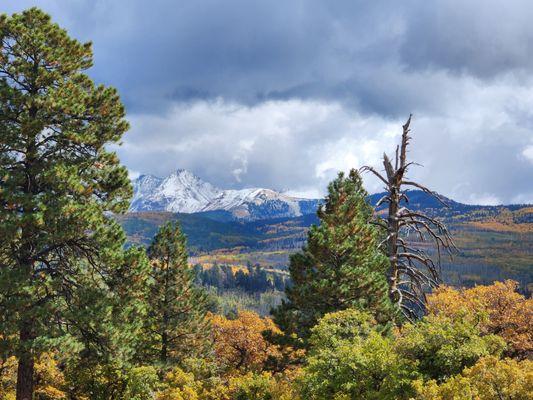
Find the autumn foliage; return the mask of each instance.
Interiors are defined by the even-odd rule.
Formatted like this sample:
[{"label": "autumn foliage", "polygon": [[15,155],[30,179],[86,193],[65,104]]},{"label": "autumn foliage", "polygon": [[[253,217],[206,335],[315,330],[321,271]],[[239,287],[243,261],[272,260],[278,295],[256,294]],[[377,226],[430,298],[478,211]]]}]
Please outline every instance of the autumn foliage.
[{"label": "autumn foliage", "polygon": [[260,371],[269,357],[278,357],[281,355],[279,347],[268,342],[262,333],[269,331],[276,333],[280,332],[279,328],[274,324],[270,318],[262,318],[256,314],[249,311],[240,311],[235,319],[229,319],[223,316],[217,315],[211,316],[215,350],[217,356],[230,370],[253,371]]},{"label": "autumn foliage", "polygon": [[505,340],[508,346],[506,354],[513,357],[524,358],[533,355],[533,299],[527,299],[517,292],[517,283],[509,280],[504,282],[497,282],[489,286],[477,286],[473,288],[460,290],[445,286],[438,289],[428,298],[428,310],[431,315],[444,315],[454,319],[461,318],[467,318],[477,325],[481,331],[487,334],[497,334]]},{"label": "autumn foliage", "polygon": [[[60,400],[67,399],[65,376],[59,366],[58,358],[53,353],[44,353],[38,359],[35,366],[35,381],[36,379],[35,393],[36,399],[43,400]],[[10,357],[4,360],[0,360],[0,400],[10,400],[15,399],[15,386],[17,374],[17,359],[14,357]]]},{"label": "autumn foliage", "polygon": [[418,393],[417,400],[439,400],[458,399],[495,400],[506,399],[527,400],[532,398],[531,388],[533,387],[533,362],[529,360],[518,361],[513,359],[505,359],[501,360],[495,357],[487,357],[479,360],[474,366],[467,368],[460,374],[439,385],[434,381],[417,381],[414,385]]}]

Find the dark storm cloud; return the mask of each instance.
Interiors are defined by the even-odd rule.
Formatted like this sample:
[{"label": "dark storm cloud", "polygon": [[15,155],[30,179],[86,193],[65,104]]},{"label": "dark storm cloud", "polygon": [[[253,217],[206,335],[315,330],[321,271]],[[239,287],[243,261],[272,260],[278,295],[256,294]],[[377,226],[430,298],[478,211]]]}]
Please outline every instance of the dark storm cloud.
[{"label": "dark storm cloud", "polygon": [[503,2],[499,0],[472,0],[466,1],[436,0],[436,1],[420,1],[415,11],[409,15],[401,52],[401,60],[408,66],[416,69],[443,68],[456,73],[466,73],[477,77],[489,79],[508,72],[526,74],[533,65],[533,46],[532,3],[528,0],[511,0]]},{"label": "dark storm cloud", "polygon": [[388,7],[385,2],[341,1],[329,2],[309,1],[251,1],[247,0],[178,2],[172,1],[23,1],[10,8],[20,9],[33,4],[38,4],[81,40],[93,40],[96,60],[93,77],[118,86],[133,111],[150,109],[156,111],[165,107],[172,100],[185,101],[221,97],[249,104],[257,103],[271,97],[342,97],[353,99],[358,82],[355,77],[359,70],[380,66],[387,58],[391,58],[401,39],[402,22],[397,9]]},{"label": "dark storm cloud", "polygon": [[[371,111],[398,113],[410,108],[422,108],[426,96],[415,96],[421,89],[417,86],[404,87],[386,81],[402,78],[397,74],[442,69],[484,78],[512,71],[526,71],[533,63],[533,26],[530,21],[531,4],[527,1],[511,0],[504,3],[495,0],[457,1],[452,0],[424,1],[288,1],[212,0],[175,2],[168,0],[142,1],[120,0],[109,1],[23,0],[6,5],[8,13],[33,5],[39,5],[81,40],[94,40],[96,63],[92,73],[98,79],[118,86],[133,111],[164,108],[173,100],[185,101],[221,97],[249,104],[257,103],[269,98],[334,98],[357,103]],[[404,99],[402,107],[396,99],[401,93]]]},{"label": "dark storm cloud", "polygon": [[[427,166],[415,174],[438,190],[464,201],[481,202],[533,201],[533,89],[533,25],[530,21],[533,9],[530,1],[460,0],[354,1],[294,1],[206,0],[198,1],[66,0],[15,1],[2,5],[9,13],[37,4],[80,40],[93,40],[96,66],[90,71],[95,80],[118,87],[128,109],[133,128],[119,154],[132,171],[164,174],[177,167],[189,168],[220,185],[238,187],[254,185],[293,189],[302,192],[321,191],[336,170],[377,162],[383,149],[392,149],[397,128],[409,112],[415,113],[416,138],[412,155]],[[368,183],[371,190],[379,189],[375,182]]]}]

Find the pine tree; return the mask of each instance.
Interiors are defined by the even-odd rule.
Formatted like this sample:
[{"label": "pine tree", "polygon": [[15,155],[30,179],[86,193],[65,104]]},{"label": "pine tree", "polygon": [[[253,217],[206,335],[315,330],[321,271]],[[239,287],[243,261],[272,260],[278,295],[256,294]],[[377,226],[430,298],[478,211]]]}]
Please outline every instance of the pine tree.
[{"label": "pine tree", "polygon": [[[104,354],[134,336],[130,330],[136,322],[122,324],[118,330],[115,324],[116,320],[133,321],[142,314],[142,304],[123,303],[139,297],[139,293],[129,292],[130,286],[138,290],[147,264],[139,250],[123,251],[125,236],[121,228],[109,215],[127,210],[131,190],[126,169],[120,165],[116,154],[106,150],[106,145],[118,142],[129,126],[124,119],[124,109],[115,89],[96,85],[82,72],[92,65],[91,43],[82,44],[71,38],[42,11],[32,8],[20,14],[0,16],[0,333],[8,352],[18,357],[18,366],[16,399],[33,399],[35,359],[49,347],[61,348],[64,355],[70,350],[79,353],[82,348],[91,344],[96,353]],[[128,271],[123,280],[117,279],[119,271]],[[134,282],[123,282],[130,277]]]},{"label": "pine tree", "polygon": [[150,295],[148,299],[147,339],[145,356],[156,360],[164,367],[182,361],[185,357],[198,355],[204,350],[209,334],[209,324],[206,316],[210,305],[206,292],[201,288],[195,285],[195,271],[188,263],[186,239],[177,222],[168,222],[160,228],[148,250],[149,257],[152,265],[152,278]]},{"label": "pine tree", "polygon": [[320,224],[309,229],[307,244],[303,250],[291,256],[289,269],[292,283],[286,290],[287,298],[278,309],[274,310],[275,321],[283,331],[290,334],[294,333],[306,340],[311,329],[322,316],[329,312],[350,308],[370,311],[378,321],[385,322],[393,318],[395,311],[388,297],[388,289],[386,275],[388,260],[379,249],[379,235],[375,227],[368,222],[372,219],[373,210],[366,200],[367,194],[362,185],[361,177],[353,169],[347,178],[342,172],[328,187],[328,194],[318,213]]}]

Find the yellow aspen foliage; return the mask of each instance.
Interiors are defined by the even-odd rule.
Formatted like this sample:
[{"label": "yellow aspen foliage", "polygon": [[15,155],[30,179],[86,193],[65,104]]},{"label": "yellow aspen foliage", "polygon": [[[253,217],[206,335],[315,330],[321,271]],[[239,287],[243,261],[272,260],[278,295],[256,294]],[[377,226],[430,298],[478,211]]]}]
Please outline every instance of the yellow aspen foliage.
[{"label": "yellow aspen foliage", "polygon": [[35,392],[36,398],[40,400],[61,400],[67,398],[66,394],[62,389],[65,384],[64,376],[58,367],[57,359],[51,353],[44,353],[39,359],[35,366],[36,380],[36,384],[37,384]]},{"label": "yellow aspen foliage", "polygon": [[222,382],[217,386],[210,389],[201,400],[258,400],[298,400],[299,398],[291,382],[274,376],[268,372],[246,372],[248,373],[231,376],[226,382]]},{"label": "yellow aspen foliage", "polygon": [[517,283],[510,280],[503,282],[496,282],[492,285],[459,290],[445,286],[438,289],[428,297],[428,313],[435,315],[443,315],[453,318],[466,318],[478,326],[481,332],[487,334],[497,334],[505,340],[508,346],[507,355],[518,358],[525,358],[533,354],[533,299],[527,299],[517,291]]},{"label": "yellow aspen foliage", "polygon": [[202,389],[200,383],[196,381],[194,375],[191,373],[187,373],[179,368],[175,368],[167,374],[164,381],[166,388],[158,393],[156,396],[156,400],[200,400],[199,394]]},{"label": "yellow aspen foliage", "polygon": [[495,357],[490,356],[481,359],[473,366],[464,370],[462,374],[451,378],[439,385],[433,380],[428,382],[416,381],[414,385],[418,393],[417,399],[422,400],[499,400],[503,399],[522,400],[529,400],[533,399],[533,361],[529,360],[518,361],[508,358],[501,360]]},{"label": "yellow aspen foliage", "polygon": [[199,380],[191,373],[185,372],[178,367],[167,374],[163,382],[164,389],[160,390],[155,396],[156,400],[260,400],[295,400],[299,399],[293,388],[292,382],[282,377],[277,377],[267,372],[247,372],[243,374],[234,374],[225,378],[213,377],[209,379]]},{"label": "yellow aspen foliage", "polygon": [[[43,353],[36,362],[35,367],[35,381],[36,385],[35,392],[35,399],[42,400],[62,400],[67,398],[66,393],[62,390],[65,385],[64,375],[59,368],[57,360],[52,353]],[[18,360],[14,357],[10,357],[5,360],[0,360],[0,400],[15,400],[15,392],[17,372],[17,366]]]},{"label": "yellow aspen foliage", "polygon": [[0,359],[0,400],[15,400],[15,389],[17,372],[17,359],[14,357],[10,357],[6,359]]},{"label": "yellow aspen foliage", "polygon": [[280,331],[270,318],[267,317],[263,318],[251,311],[240,311],[235,319],[229,319],[219,315],[213,315],[211,319],[213,331],[215,352],[221,363],[230,370],[253,371],[259,371],[263,366],[269,357],[277,357],[281,356],[279,347],[268,342],[263,336],[263,332],[268,331],[279,333]]},{"label": "yellow aspen foliage", "polygon": [[[228,385],[228,390],[231,396],[227,400],[240,399],[269,400],[281,400],[288,399],[291,394],[289,388],[286,386],[280,385],[276,379],[271,374],[266,372],[260,373],[254,373],[250,372],[244,375],[240,375],[230,378]],[[293,396],[290,400],[295,400]]]}]

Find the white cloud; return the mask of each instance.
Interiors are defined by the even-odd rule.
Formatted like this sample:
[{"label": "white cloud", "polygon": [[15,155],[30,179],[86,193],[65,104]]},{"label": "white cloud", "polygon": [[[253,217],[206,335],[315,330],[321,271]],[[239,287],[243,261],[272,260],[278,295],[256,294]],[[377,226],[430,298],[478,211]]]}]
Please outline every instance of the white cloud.
[{"label": "white cloud", "polygon": [[486,205],[498,205],[502,204],[502,201],[496,196],[492,194],[488,193],[483,193],[479,194],[475,193],[473,193],[469,195],[467,203],[479,205],[479,204]]},{"label": "white cloud", "polygon": [[[274,2],[251,2],[247,0],[179,2],[130,0],[58,2],[54,0],[22,0],[4,3],[6,13],[38,4],[74,36],[94,43],[95,65],[89,72],[96,81],[116,86],[126,104],[133,127],[120,151],[121,159],[134,171],[164,174],[177,167],[186,167],[220,186],[264,186],[320,194],[337,171],[367,163],[378,166],[383,149],[392,154],[404,119],[413,111],[413,140],[410,157],[426,166],[411,170],[413,178],[461,202],[510,202],[519,199],[531,199],[533,110],[533,39],[533,28],[529,16],[533,7],[530,0],[508,0],[503,8],[498,0],[459,2],[452,0],[389,2],[318,1],[288,2],[281,8]],[[380,183],[365,175],[365,182],[370,191],[380,190]]]},{"label": "white cloud", "polygon": [[314,193],[324,193],[327,184],[339,170],[348,170],[366,163],[373,163],[390,143],[392,130],[398,132],[399,121],[393,123],[378,116],[364,117],[334,102],[293,100],[281,101],[269,101],[253,106],[244,106],[220,100],[213,102],[198,101],[193,104],[178,103],[165,115],[138,115],[130,117],[133,130],[124,137],[124,145],[118,150],[122,160],[133,169],[144,168],[145,172],[163,175],[177,168],[189,168],[205,178],[226,186],[268,186],[278,188],[306,188]]},{"label": "white cloud", "polygon": [[[193,103],[176,103],[165,115],[139,114],[131,116],[132,131],[127,134],[119,151],[122,160],[133,170],[163,175],[177,168],[187,168],[219,186],[232,187],[262,186],[288,190],[295,194],[324,194],[328,183],[337,173],[369,164],[381,169],[381,158],[384,151],[392,156],[400,135],[403,119],[390,119],[377,115],[364,115],[338,102],[302,100],[269,100],[251,107],[219,99],[215,101],[197,101]],[[531,175],[531,168],[514,164],[514,154],[526,145],[531,127],[514,118],[514,114],[522,111],[510,106],[516,98],[517,92],[499,84],[489,87],[466,81],[462,86],[463,107],[452,101],[444,106],[440,115],[428,113],[415,115],[412,124],[411,159],[424,164],[424,168],[413,167],[410,173],[413,178],[458,201],[480,204],[509,202],[518,196],[515,185],[523,184],[520,177]],[[374,192],[382,190],[381,182],[367,174],[363,177],[368,190]],[[523,96],[519,106],[533,108],[533,97]],[[526,158],[531,150],[527,147],[522,153]],[[508,174],[509,168],[514,168],[514,174]],[[474,106],[483,102],[482,109]]]},{"label": "white cloud", "polygon": [[130,180],[133,180],[137,178],[142,174],[137,171],[129,170],[128,171],[128,176]]},{"label": "white cloud", "polygon": [[530,162],[533,163],[533,145],[529,145],[523,150],[521,154]]},{"label": "white cloud", "polygon": [[290,196],[301,198],[314,199],[322,198],[324,195],[323,191],[321,189],[320,191],[315,188],[299,188],[299,189],[284,191],[284,193]]}]

